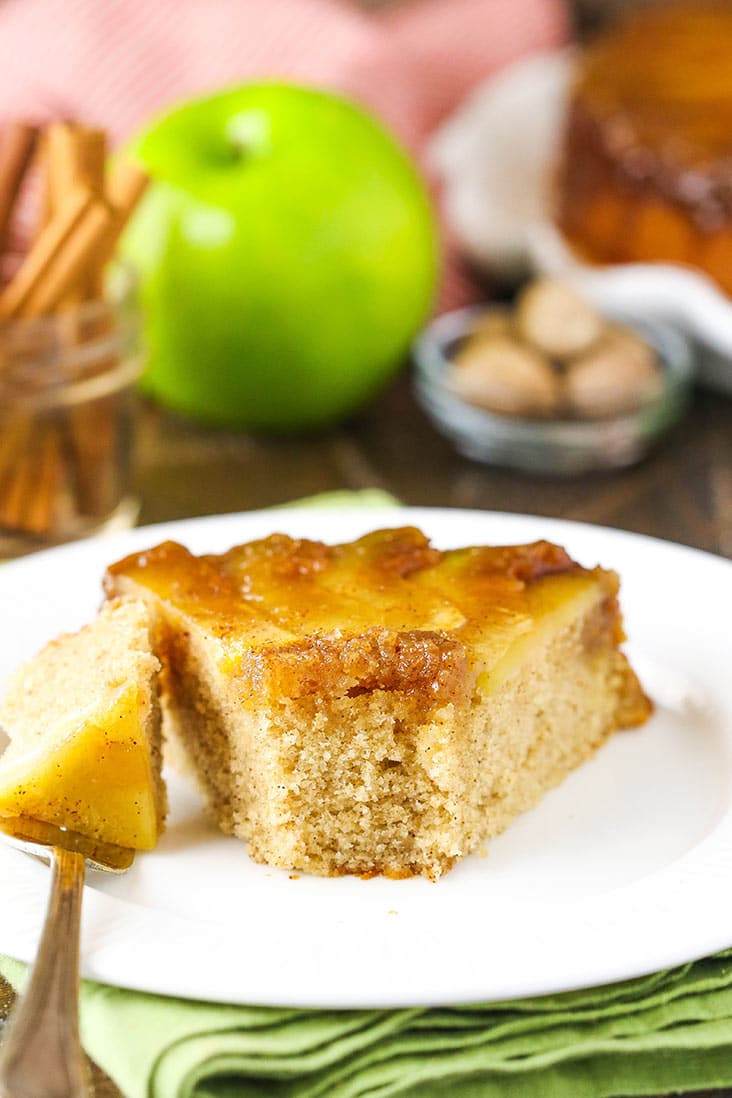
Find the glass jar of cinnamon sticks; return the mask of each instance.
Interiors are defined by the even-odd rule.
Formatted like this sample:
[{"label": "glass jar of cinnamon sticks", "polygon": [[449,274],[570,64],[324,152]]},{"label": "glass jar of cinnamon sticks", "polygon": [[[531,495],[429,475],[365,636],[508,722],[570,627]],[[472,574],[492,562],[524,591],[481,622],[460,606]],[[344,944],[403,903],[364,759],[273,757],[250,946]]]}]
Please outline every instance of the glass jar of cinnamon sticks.
[{"label": "glass jar of cinnamon sticks", "polygon": [[[122,228],[143,192],[146,179],[136,167],[124,161],[107,171],[105,134],[63,122],[40,130],[24,123],[11,126],[0,142],[0,249],[4,278],[0,293],[0,557],[8,557],[134,521],[137,507],[130,493],[137,379],[142,364],[133,274],[110,263]],[[11,211],[17,202],[30,169],[38,195],[37,225],[19,257],[7,245]]]},{"label": "glass jar of cinnamon sticks", "polygon": [[0,556],[9,557],[108,528],[133,523],[138,509],[131,492],[132,456],[136,399],[135,383],[141,368],[138,321],[128,277],[120,272],[118,296],[87,302],[60,314],[13,320],[5,325],[0,336]]}]

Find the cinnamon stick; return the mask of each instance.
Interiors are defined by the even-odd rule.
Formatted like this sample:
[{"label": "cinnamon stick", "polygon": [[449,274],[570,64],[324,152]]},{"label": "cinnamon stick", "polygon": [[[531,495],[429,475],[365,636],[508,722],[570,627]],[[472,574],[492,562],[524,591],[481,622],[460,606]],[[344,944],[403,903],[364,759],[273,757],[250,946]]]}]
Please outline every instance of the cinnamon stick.
[{"label": "cinnamon stick", "polygon": [[50,125],[45,135],[47,182],[49,201],[52,216],[62,208],[70,192],[82,186],[77,174],[77,158],[75,128],[72,124],[64,122]]},{"label": "cinnamon stick", "polygon": [[47,277],[49,269],[55,258],[76,232],[82,220],[94,201],[92,196],[86,191],[78,190],[71,194],[63,210],[53,217],[32,246],[10,285],[0,295],[0,320],[21,315],[29,298],[41,280]]},{"label": "cinnamon stick", "polygon": [[14,316],[33,317],[49,313],[77,283],[90,257],[97,248],[111,226],[113,218],[109,208],[82,190],[73,193],[66,206],[48,225],[31,249],[15,278],[0,296],[0,320]]},{"label": "cinnamon stick", "polygon": [[[95,198],[104,200],[107,145],[106,135],[103,130],[86,128],[70,123],[58,123],[49,127],[47,135],[48,188],[52,212],[62,211],[69,194],[77,188],[85,189]],[[101,248],[104,242],[100,241],[100,253],[98,257],[88,256],[88,268],[77,286],[72,287],[62,304],[74,304],[80,300],[100,298],[103,292]]]},{"label": "cinnamon stick", "polygon": [[[20,311],[20,315],[26,317],[40,316],[51,312],[80,281],[92,256],[99,248],[113,222],[113,216],[108,206],[98,200],[92,200],[79,220],[73,232],[56,252],[41,273]],[[0,297],[0,309],[3,302]]]},{"label": "cinnamon stick", "polygon": [[114,225],[104,243],[103,261],[107,261],[111,256],[128,221],[143,195],[149,184],[149,177],[137,164],[130,160],[122,158],[117,160],[110,177],[107,189],[107,197],[115,213]]},{"label": "cinnamon stick", "polygon": [[34,458],[29,443],[26,443],[9,469],[0,500],[0,526],[10,531],[23,531],[23,516],[30,498],[32,490],[34,471]]},{"label": "cinnamon stick", "polygon": [[40,430],[36,448],[33,480],[26,503],[21,512],[20,521],[22,529],[37,536],[47,534],[53,527],[58,489],[62,467],[62,458],[60,441],[55,427],[47,421]]},{"label": "cinnamon stick", "polygon": [[67,444],[69,448],[69,463],[75,491],[76,503],[79,513],[86,516],[101,517],[111,514],[120,500],[120,490],[117,451],[122,444],[121,425],[125,412],[125,403],[129,394],[115,393],[88,404],[73,405],[69,410]]},{"label": "cinnamon stick", "polygon": [[28,415],[20,412],[6,414],[0,423],[0,499],[13,477],[13,471],[19,462],[24,451],[31,432],[31,420]]},{"label": "cinnamon stick", "polygon": [[14,122],[9,125],[0,144],[0,251],[5,247],[10,223],[18,195],[26,172],[34,152],[38,136],[38,128],[26,122]]},{"label": "cinnamon stick", "polygon": [[[93,516],[109,514],[119,500],[119,490],[116,451],[120,444],[120,418],[124,413],[125,394],[116,394],[98,400],[88,406],[83,405],[72,408],[69,413],[69,440],[73,457],[72,464],[79,508],[82,514]],[[134,162],[122,159],[117,161],[108,182],[106,195],[112,207],[114,220],[102,244],[98,257],[104,265],[111,258],[122,231],[143,194],[150,180]],[[99,335],[104,335],[104,320],[111,326],[112,320],[111,316],[102,319]]]},{"label": "cinnamon stick", "polygon": [[35,165],[38,177],[38,207],[31,241],[36,240],[51,219],[53,214],[52,198],[49,175],[48,154],[48,131],[41,131],[38,138],[35,154]]},{"label": "cinnamon stick", "polygon": [[[79,145],[79,175],[83,184],[87,186],[98,199],[105,201],[105,177],[107,154],[107,136],[102,130],[90,129],[83,131]],[[90,256],[88,270],[84,278],[84,292],[87,299],[94,300],[104,298],[104,267],[106,260],[106,237],[109,231],[100,240],[96,252]]]},{"label": "cinnamon stick", "polygon": [[64,470],[64,462],[60,440],[55,422],[48,419],[35,420],[25,414],[18,414],[3,425],[2,442],[0,446],[0,528],[18,533],[29,533],[38,536],[48,534],[54,526],[59,488]]}]

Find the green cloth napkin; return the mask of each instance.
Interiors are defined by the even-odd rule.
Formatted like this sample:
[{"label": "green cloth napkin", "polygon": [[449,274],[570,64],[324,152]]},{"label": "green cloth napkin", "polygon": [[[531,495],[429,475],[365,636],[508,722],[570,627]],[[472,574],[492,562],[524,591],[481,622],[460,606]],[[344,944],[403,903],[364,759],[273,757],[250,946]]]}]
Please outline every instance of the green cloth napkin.
[{"label": "green cloth napkin", "polygon": [[[82,1037],[87,1050],[129,1098],[383,1098],[605,1098],[732,1086],[732,950],[665,972],[609,986],[499,1004],[390,1011],[312,1011],[203,1004],[83,982],[81,994]],[[396,502],[384,492],[329,494],[306,503],[327,506],[383,506]],[[16,987],[22,986],[26,966],[0,955],[0,972]]]},{"label": "green cloth napkin", "polygon": [[[81,995],[82,1038],[89,1053],[130,1098],[353,1098],[399,1095],[403,1098],[607,1098],[732,1085],[732,950],[664,973],[605,987],[493,1005],[392,1011],[333,1012],[223,1006],[160,997],[84,982]],[[26,966],[0,957],[0,971],[12,984],[21,986]]]}]

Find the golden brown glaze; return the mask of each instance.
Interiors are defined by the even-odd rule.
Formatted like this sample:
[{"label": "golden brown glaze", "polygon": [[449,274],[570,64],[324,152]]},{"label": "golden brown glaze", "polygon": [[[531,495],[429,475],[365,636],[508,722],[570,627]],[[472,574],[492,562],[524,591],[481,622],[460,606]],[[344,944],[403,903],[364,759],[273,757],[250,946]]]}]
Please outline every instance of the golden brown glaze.
[{"label": "golden brown glaze", "polygon": [[726,0],[660,5],[635,15],[589,47],[581,63],[570,103],[559,174],[558,221],[569,238],[588,258],[602,262],[668,260],[702,267],[728,292],[732,292],[732,6]]},{"label": "golden brown glaze", "polygon": [[110,594],[132,590],[148,592],[179,622],[190,621],[218,641],[221,666],[240,681],[243,702],[254,705],[266,695],[296,697],[384,689],[413,694],[416,704],[434,706],[463,692],[467,677],[496,664],[514,643],[565,601],[584,595],[607,600],[610,633],[620,632],[615,573],[580,568],[560,547],[544,542],[512,547],[481,547],[442,552],[432,547],[419,529],[405,528],[374,532],[351,543],[334,546],[279,534],[217,554],[198,557],[171,541],[110,566],[104,585]]}]

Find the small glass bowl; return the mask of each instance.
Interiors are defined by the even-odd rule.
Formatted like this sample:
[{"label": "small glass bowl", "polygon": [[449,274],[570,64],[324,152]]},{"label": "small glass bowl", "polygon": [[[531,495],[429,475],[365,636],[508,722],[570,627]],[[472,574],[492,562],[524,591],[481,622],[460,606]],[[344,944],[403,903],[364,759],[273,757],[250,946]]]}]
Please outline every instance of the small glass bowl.
[{"label": "small glass bowl", "polygon": [[452,357],[492,310],[482,305],[445,314],[430,324],[413,345],[416,395],[428,415],[462,454],[474,460],[538,474],[569,476],[591,471],[625,468],[639,462],[668,428],[678,420],[687,406],[694,371],[689,343],[676,330],[665,324],[636,319],[625,314],[604,314],[610,319],[635,330],[657,352],[665,380],[661,394],[628,413],[606,418],[580,419],[529,419],[494,413],[464,401],[448,386],[446,376]]}]

